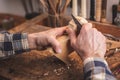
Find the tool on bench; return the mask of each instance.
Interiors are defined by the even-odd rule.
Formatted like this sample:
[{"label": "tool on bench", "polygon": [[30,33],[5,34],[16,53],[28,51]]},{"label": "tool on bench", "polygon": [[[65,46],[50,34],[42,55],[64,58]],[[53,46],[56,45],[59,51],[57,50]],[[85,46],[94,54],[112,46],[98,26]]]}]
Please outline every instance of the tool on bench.
[{"label": "tool on bench", "polygon": [[41,13],[39,13],[34,10],[33,1],[37,1],[35,0],[29,0],[29,4],[31,11],[31,17],[33,18],[39,15]]},{"label": "tool on bench", "polygon": [[33,7],[32,0],[28,0],[29,4],[29,5],[31,12],[29,12],[27,4],[27,0],[21,0],[21,2],[24,8],[26,13],[25,16],[26,19],[33,19],[31,18],[35,17],[39,15],[39,13],[34,12]]},{"label": "tool on bench", "polygon": [[90,0],[90,18],[88,19],[95,21],[95,16],[94,18],[95,14],[95,0]]},{"label": "tool on bench", "polygon": [[107,21],[106,16],[107,4],[107,0],[102,0],[102,6],[101,15],[102,13],[101,18],[101,22],[106,23]]}]

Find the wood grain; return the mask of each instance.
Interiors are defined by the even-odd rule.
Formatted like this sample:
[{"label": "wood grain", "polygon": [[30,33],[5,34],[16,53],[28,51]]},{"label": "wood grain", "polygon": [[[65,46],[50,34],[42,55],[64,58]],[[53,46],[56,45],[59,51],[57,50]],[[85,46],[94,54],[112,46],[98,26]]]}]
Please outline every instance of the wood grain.
[{"label": "wood grain", "polygon": [[96,11],[95,15],[96,21],[100,22],[101,18],[101,10],[102,0],[96,0],[96,10],[94,11]]}]

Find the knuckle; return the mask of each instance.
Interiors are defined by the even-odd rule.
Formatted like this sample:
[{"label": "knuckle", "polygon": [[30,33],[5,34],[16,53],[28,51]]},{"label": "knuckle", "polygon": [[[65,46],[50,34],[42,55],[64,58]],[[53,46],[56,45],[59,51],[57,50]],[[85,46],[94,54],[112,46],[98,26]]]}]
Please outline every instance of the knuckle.
[{"label": "knuckle", "polygon": [[95,28],[93,28],[94,31],[99,31]]}]

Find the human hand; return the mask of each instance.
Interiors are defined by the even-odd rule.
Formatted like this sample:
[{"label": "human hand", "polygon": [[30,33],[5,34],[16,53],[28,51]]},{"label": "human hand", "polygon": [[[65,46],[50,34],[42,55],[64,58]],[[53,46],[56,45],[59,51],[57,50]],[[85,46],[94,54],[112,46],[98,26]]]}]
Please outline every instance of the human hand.
[{"label": "human hand", "polygon": [[71,28],[67,29],[67,34],[68,32],[71,41],[71,45],[81,57],[83,61],[88,58],[93,57],[93,58],[95,57],[104,58],[104,57],[106,50],[106,39],[102,34],[102,33],[97,30],[98,29],[92,28],[92,24],[89,23],[85,24],[84,24],[81,30],[79,35],[78,36],[77,38],[76,35],[74,31],[75,30],[69,29]]},{"label": "human hand", "polygon": [[41,32],[37,33],[29,34],[28,37],[29,44],[31,49],[34,49],[38,47],[44,47],[49,45],[53,45],[52,46],[57,53],[61,53],[62,52],[60,44],[57,40],[56,38],[59,36],[61,36],[65,31],[67,27],[63,27],[59,28],[56,28]]}]

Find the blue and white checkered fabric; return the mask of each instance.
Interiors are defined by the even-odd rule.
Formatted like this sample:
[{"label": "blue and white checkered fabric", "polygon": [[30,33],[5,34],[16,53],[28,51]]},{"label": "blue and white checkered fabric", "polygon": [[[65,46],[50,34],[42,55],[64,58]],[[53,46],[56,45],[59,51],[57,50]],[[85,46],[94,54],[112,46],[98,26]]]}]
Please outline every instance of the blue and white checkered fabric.
[{"label": "blue and white checkered fabric", "polygon": [[109,68],[107,63],[104,59],[98,58],[89,58],[85,60],[84,63],[84,80],[116,80]]},{"label": "blue and white checkered fabric", "polygon": [[4,33],[0,34],[0,58],[4,57],[4,58],[9,56],[22,53],[30,50],[29,47],[28,41],[27,38],[27,34],[26,33],[20,34],[21,33],[15,34]]}]

